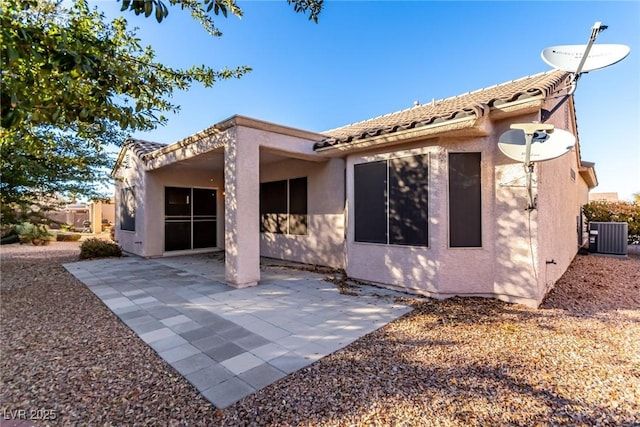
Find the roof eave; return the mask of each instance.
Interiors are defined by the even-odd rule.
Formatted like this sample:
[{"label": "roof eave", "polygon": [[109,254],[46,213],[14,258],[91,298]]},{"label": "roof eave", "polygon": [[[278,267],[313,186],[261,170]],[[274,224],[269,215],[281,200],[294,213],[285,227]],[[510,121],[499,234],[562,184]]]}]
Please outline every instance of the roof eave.
[{"label": "roof eave", "polygon": [[490,108],[490,116],[492,120],[499,120],[511,117],[540,111],[544,104],[545,96],[539,94],[538,96],[516,100],[512,102],[495,105]]},{"label": "roof eave", "polygon": [[383,145],[387,146],[422,139],[431,138],[444,135],[473,132],[474,127],[477,129],[475,133],[479,136],[485,132],[480,126],[476,127],[480,118],[474,115],[464,117],[432,124],[420,127],[361,139],[345,143],[340,143],[324,147],[318,148],[315,151],[319,154],[331,157],[338,157],[342,155],[346,152],[354,152],[366,150]]},{"label": "roof eave", "polygon": [[582,161],[579,170],[580,175],[588,186],[590,190],[598,186],[598,181],[597,176],[595,170],[595,164],[591,162],[586,162]]},{"label": "roof eave", "polygon": [[347,142],[341,142],[329,146],[317,148],[316,152],[323,155],[333,157],[340,156],[346,152],[352,152],[361,151],[382,145],[392,145],[422,139],[443,136],[487,136],[490,132],[490,127],[486,125],[488,116],[493,120],[498,120],[514,116],[541,111],[545,98],[542,94],[532,97],[492,106],[491,108],[485,107],[490,114],[485,114],[484,110],[472,115],[431,124],[416,128],[364,138]]},{"label": "roof eave", "polygon": [[127,138],[121,147],[113,167],[110,173],[110,177],[114,179],[119,179],[116,175],[117,171],[119,170],[122,163],[123,162],[126,151],[128,150],[132,140],[129,138]]},{"label": "roof eave", "polygon": [[113,168],[111,169],[110,176],[113,179],[117,179],[116,174],[122,162],[124,155],[125,147],[122,147],[119,152],[115,162]]},{"label": "roof eave", "polygon": [[[177,155],[179,150],[183,151],[190,147],[197,147],[192,149],[190,155],[194,155],[206,151],[210,151],[224,147],[226,139],[225,134],[232,129],[239,127],[244,127],[306,139],[313,141],[321,141],[325,136],[317,133],[294,128],[273,123],[240,115],[234,115],[208,128],[160,149],[145,154],[142,158],[149,170],[164,166],[168,163],[175,161],[181,160],[184,156]],[[162,157],[166,158],[171,154],[176,158],[165,161],[160,160]]]}]

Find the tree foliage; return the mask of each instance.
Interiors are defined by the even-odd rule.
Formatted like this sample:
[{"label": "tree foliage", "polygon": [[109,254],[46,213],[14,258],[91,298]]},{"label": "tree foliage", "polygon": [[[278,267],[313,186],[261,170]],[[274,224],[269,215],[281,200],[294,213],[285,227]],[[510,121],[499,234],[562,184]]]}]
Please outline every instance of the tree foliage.
[{"label": "tree foliage", "polygon": [[[169,5],[173,6],[178,5],[183,9],[189,10],[193,18],[202,24],[205,29],[211,34],[218,37],[223,35],[216,26],[211,16],[211,12],[217,16],[221,14],[226,18],[230,14],[241,17],[243,13],[241,8],[237,4],[235,0],[168,0]],[[122,2],[122,10],[131,10],[137,15],[143,14],[147,17],[154,15],[157,21],[160,22],[167,17],[169,10],[167,6],[163,0],[118,0]],[[323,0],[287,0],[288,3],[293,6],[295,12],[299,13],[308,14],[308,18],[317,23],[318,19],[323,7]]]},{"label": "tree foliage", "polygon": [[2,127],[8,129],[42,125],[54,126],[64,130],[70,126],[99,126],[104,119],[130,131],[149,130],[166,121],[161,113],[179,110],[177,106],[168,101],[174,91],[189,88],[195,81],[210,87],[218,80],[240,77],[251,69],[245,66],[217,71],[205,66],[194,66],[189,69],[174,69],[156,61],[152,47],[143,47],[133,31],[128,29],[126,21],[122,16],[108,23],[103,13],[90,9],[84,1],[75,1],[69,9],[54,1],[3,0],[3,12],[0,19],[2,30],[2,61],[9,66],[3,73],[1,98]]},{"label": "tree foliage", "polygon": [[104,148],[109,142],[123,140],[124,132],[108,123],[103,130],[94,134],[65,132],[52,126],[41,125],[21,130],[16,129],[4,132],[0,145],[0,166],[2,173],[0,188],[3,222],[14,222],[57,207],[64,201],[55,195],[82,194],[91,197],[100,197],[104,191],[103,183],[108,179],[108,170],[111,166],[112,161]]},{"label": "tree foliage", "polygon": [[628,234],[631,236],[640,236],[640,203],[619,201],[617,202],[594,201],[583,206],[583,211],[585,216],[589,222],[628,222]]},{"label": "tree foliage", "polygon": [[[0,200],[3,216],[19,206],[40,205],[53,195],[74,192],[90,196],[97,196],[98,180],[107,178],[106,171],[112,161],[104,148],[111,144],[121,144],[127,133],[150,130],[167,122],[164,113],[180,111],[170,100],[174,91],[187,89],[197,82],[209,88],[220,80],[239,78],[251,70],[248,66],[215,70],[204,65],[183,69],[176,69],[156,61],[153,48],[143,45],[123,16],[110,21],[96,9],[90,9],[85,0],[73,0],[69,3],[61,0],[0,0],[0,28],[2,52],[2,68],[0,94],[1,125],[0,134]],[[212,15],[243,15],[234,0],[121,0],[123,10],[154,17],[159,22],[166,18],[171,6],[178,6],[188,10],[212,35],[221,36],[214,24]],[[322,0],[288,0],[296,12],[309,13],[309,18],[316,21],[322,7]]]}]

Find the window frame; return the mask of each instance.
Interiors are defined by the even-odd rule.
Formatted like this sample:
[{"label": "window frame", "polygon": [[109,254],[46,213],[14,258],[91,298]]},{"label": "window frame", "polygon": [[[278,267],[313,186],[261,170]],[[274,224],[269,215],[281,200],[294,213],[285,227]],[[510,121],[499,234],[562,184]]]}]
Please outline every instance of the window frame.
[{"label": "window frame", "polygon": [[[185,187],[173,185],[165,185],[163,195],[163,209],[164,213],[163,220],[164,227],[163,248],[164,253],[176,253],[182,251],[190,251],[215,248],[217,247],[218,232],[217,228],[218,222],[217,212],[218,208],[218,195],[219,189],[215,187]],[[185,247],[168,249],[167,245],[171,238],[169,233],[174,233],[178,224],[184,225],[189,232],[183,231],[176,234],[181,237],[185,236],[189,238],[183,241]],[[213,232],[203,238],[203,233],[196,231],[205,223],[214,223]],[[197,197],[195,193],[208,193],[209,191],[213,197],[212,203],[203,205],[202,201],[207,197]],[[213,245],[207,244],[209,236],[213,236]],[[174,196],[185,197],[185,203]],[[175,245],[175,240],[171,240],[171,245]],[[172,230],[167,229],[171,223]],[[180,206],[188,207],[180,210]]]},{"label": "window frame", "polygon": [[[135,186],[130,186],[120,188],[120,196],[119,223],[120,221],[119,227],[121,231],[131,232],[135,233],[136,229],[136,220],[135,222],[137,206],[135,194]],[[132,211],[128,209],[128,201],[133,200],[133,207]]]},{"label": "window frame", "polygon": [[[304,176],[272,181],[260,182],[259,211],[260,233],[279,234],[291,236],[307,236],[309,233],[309,227],[308,220],[309,216],[308,183],[308,176]],[[274,227],[268,227],[264,225],[268,219],[264,215],[276,215]],[[266,191],[270,187],[277,190],[274,194],[276,200],[266,198],[268,194],[273,194]],[[273,207],[277,212],[265,212],[267,202]],[[283,189],[277,187],[284,187],[285,195],[277,193]],[[281,204],[284,200],[286,207]],[[305,185],[300,185],[303,180]]]},{"label": "window frame", "polygon": [[[353,186],[354,211],[353,216],[353,242],[360,244],[373,244],[389,246],[404,247],[429,248],[430,244],[429,200],[430,192],[431,155],[427,152],[422,152],[390,157],[383,159],[354,163]],[[392,202],[392,195],[403,193],[399,189],[409,187],[391,187],[392,180],[391,171],[394,162],[401,161],[404,159],[410,159],[422,166],[424,171],[421,175],[419,185],[423,190],[423,196],[419,202],[424,204],[422,209],[414,210],[424,216],[424,227],[419,230],[424,234],[422,242],[412,242],[404,243],[393,239],[392,232],[392,221],[398,221],[392,215],[391,209],[394,204],[398,206],[402,205],[402,198]],[[363,217],[358,215],[359,207],[362,203],[358,196],[358,179],[356,170],[360,167],[372,167],[376,164],[383,164],[385,169],[384,188],[383,214],[384,218],[384,240],[378,238],[378,241],[358,239],[359,230],[358,221]]]}]

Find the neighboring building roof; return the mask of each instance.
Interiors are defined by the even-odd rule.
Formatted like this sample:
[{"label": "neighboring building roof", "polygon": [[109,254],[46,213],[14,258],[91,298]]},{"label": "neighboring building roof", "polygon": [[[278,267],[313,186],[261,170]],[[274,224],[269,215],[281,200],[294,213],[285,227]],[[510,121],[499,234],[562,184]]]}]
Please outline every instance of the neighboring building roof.
[{"label": "neighboring building roof", "polygon": [[500,105],[522,99],[540,96],[547,97],[562,87],[570,73],[553,70],[460,95],[417,106],[393,113],[377,117],[324,132],[326,139],[313,145],[315,149],[327,148],[340,144],[348,143],[384,134],[392,133],[403,130],[416,128],[461,117],[477,114],[478,109],[473,107],[479,104],[485,104],[490,107],[496,107]]},{"label": "neighboring building roof", "polygon": [[596,201],[615,202],[619,201],[619,197],[617,192],[603,192],[599,193],[589,193],[589,201]]}]

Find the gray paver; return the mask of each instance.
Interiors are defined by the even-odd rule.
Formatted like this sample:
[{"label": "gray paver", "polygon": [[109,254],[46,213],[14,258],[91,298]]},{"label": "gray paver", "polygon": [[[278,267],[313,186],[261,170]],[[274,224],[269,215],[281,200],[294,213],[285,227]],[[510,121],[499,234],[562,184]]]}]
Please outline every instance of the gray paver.
[{"label": "gray paver", "polygon": [[160,320],[166,319],[167,318],[176,316],[181,313],[172,308],[165,305],[162,305],[157,307],[151,308],[146,310],[150,315]]},{"label": "gray paver", "polygon": [[246,352],[243,348],[231,342],[227,342],[219,346],[217,346],[205,352],[208,355],[218,362],[222,362],[245,352]]},{"label": "gray paver", "polygon": [[294,352],[289,352],[285,354],[269,361],[268,363],[278,369],[288,374],[296,371],[314,362],[314,360],[308,359],[301,355]]},{"label": "gray paver", "polygon": [[158,354],[162,357],[168,362],[170,363],[179,361],[193,355],[200,353],[199,349],[188,343],[161,352]]},{"label": "gray paver", "polygon": [[145,342],[150,343],[162,339],[175,335],[175,333],[168,328],[163,328],[140,334],[140,338],[144,340]]},{"label": "gray paver", "polygon": [[215,331],[208,327],[200,327],[197,329],[191,330],[187,332],[181,334],[184,338],[190,341],[194,341],[202,339],[212,335],[215,335]]},{"label": "gray paver", "polygon": [[236,356],[221,362],[221,365],[228,369],[236,375],[263,364],[263,361],[254,355],[248,352],[240,354]]},{"label": "gray paver", "polygon": [[166,318],[161,320],[161,323],[169,327],[173,326],[190,321],[190,320],[191,319],[184,315],[177,315],[172,317]]},{"label": "gray paver", "polygon": [[181,323],[171,326],[171,329],[175,331],[176,333],[181,334],[201,328],[202,326],[198,323],[192,320],[191,320],[187,322]]},{"label": "gray paver", "polygon": [[255,355],[265,361],[269,361],[285,354],[288,353],[288,350],[281,346],[273,342],[269,342],[268,344],[258,347],[250,351]]},{"label": "gray paver", "polygon": [[213,365],[186,375],[186,377],[200,392],[209,389],[218,384],[233,377],[234,374],[219,364],[213,364]]},{"label": "gray paver", "polygon": [[103,301],[111,310],[126,307],[133,306],[134,304],[132,301],[125,297],[117,297],[115,298],[111,298],[103,300]]},{"label": "gray paver", "polygon": [[224,408],[250,394],[256,391],[255,389],[248,384],[237,377],[233,377],[204,391],[201,393],[216,406],[220,408]]},{"label": "gray paver", "polygon": [[191,373],[211,366],[217,363],[212,359],[203,353],[197,353],[193,355],[177,361],[173,365],[174,368],[183,375],[187,375]]},{"label": "gray paver", "polygon": [[161,352],[173,348],[177,347],[184,344],[188,344],[188,341],[182,337],[178,335],[174,335],[169,337],[165,338],[149,343],[152,348],[158,352]]},{"label": "gray paver", "polygon": [[249,335],[235,339],[234,338],[234,342],[241,347],[246,350],[252,350],[262,346],[272,342],[256,334],[251,333]]},{"label": "gray paver", "polygon": [[258,390],[286,376],[287,375],[283,372],[266,363],[264,363],[237,375],[241,378],[241,379]]},{"label": "gray paver", "polygon": [[142,317],[147,315],[146,311],[138,308],[137,309],[126,313],[120,314],[119,317],[124,321],[132,320],[136,318]]},{"label": "gray paver", "polygon": [[130,305],[114,309],[112,309],[113,312],[119,316],[132,312],[136,311],[140,309],[140,307],[135,305],[136,304],[131,304],[133,305]]},{"label": "gray paver", "polygon": [[360,286],[357,297],[341,295],[335,286],[322,280],[323,276],[309,272],[268,268],[261,271],[262,279],[258,287],[235,289],[224,284],[224,262],[215,261],[206,254],[143,260],[135,256],[64,264],[68,271],[80,280],[152,348],[188,380],[208,399],[219,408],[223,408],[250,394],[344,346],[409,311],[409,307],[394,302],[395,292]]},{"label": "gray paver", "polygon": [[228,342],[229,341],[224,338],[217,335],[213,334],[212,335],[193,341],[192,340],[192,344],[199,349],[203,351],[207,351],[220,346]]},{"label": "gray paver", "polygon": [[216,330],[216,333],[222,337],[231,340],[235,340],[246,337],[252,335],[252,332],[240,326],[237,326],[233,328],[220,331],[221,330]]}]

